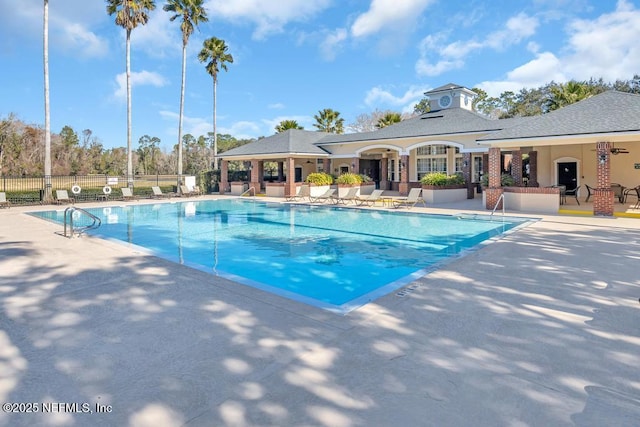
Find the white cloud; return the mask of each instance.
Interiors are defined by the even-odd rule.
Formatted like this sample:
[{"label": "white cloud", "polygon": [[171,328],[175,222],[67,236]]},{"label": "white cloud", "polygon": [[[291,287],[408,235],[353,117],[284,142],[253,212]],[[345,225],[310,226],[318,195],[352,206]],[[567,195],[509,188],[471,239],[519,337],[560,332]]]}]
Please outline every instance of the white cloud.
[{"label": "white cloud", "polygon": [[[165,86],[167,83],[166,79],[159,74],[154,72],[144,71],[139,72],[131,72],[131,81],[132,89],[134,86],[149,85],[160,87]],[[115,98],[120,99],[126,99],[126,73],[121,73],[116,76],[116,82],[118,87],[114,95]]]},{"label": "white cloud", "polygon": [[351,27],[351,33],[353,37],[364,37],[378,32],[383,29],[388,27],[397,28],[399,27],[404,29],[408,23],[415,21],[434,0],[372,0],[368,11],[358,16]]},{"label": "white cloud", "polygon": [[538,18],[521,13],[507,20],[503,29],[490,33],[483,39],[460,40],[447,44],[442,43],[448,34],[440,33],[425,37],[419,45],[420,57],[416,63],[415,69],[418,75],[427,76],[435,76],[464,66],[464,59],[473,52],[485,49],[500,51],[525,39],[534,35],[539,24]]},{"label": "white cloud", "polygon": [[562,71],[561,61],[552,52],[543,52],[534,59],[527,63],[507,73],[507,78],[503,81],[486,81],[476,85],[484,90],[491,96],[498,96],[505,91],[511,91],[516,92],[523,88],[534,88],[542,86],[551,81],[560,82],[568,80],[566,75]]},{"label": "white cloud", "polygon": [[285,107],[285,105],[281,103],[272,103],[267,106],[267,108],[272,109],[276,109],[276,110],[280,109],[284,109]]},{"label": "white cloud", "polygon": [[539,87],[551,81],[564,82],[571,80],[587,80],[591,78],[601,78],[608,83],[618,79],[629,80],[640,68],[640,48],[637,43],[640,38],[640,10],[636,9],[627,0],[619,0],[614,12],[601,15],[592,20],[572,20],[567,27],[569,38],[560,50],[565,55],[559,56],[550,52],[538,53],[538,44],[529,44],[528,49],[535,54],[535,58],[507,73],[504,80],[483,82],[477,85],[493,96],[497,96],[505,90],[517,91],[523,88]]},{"label": "white cloud", "polygon": [[275,1],[253,0],[209,0],[205,5],[208,11],[209,16],[230,21],[231,23],[246,22],[254,24],[256,28],[253,34],[253,39],[263,39],[270,34],[282,32],[285,25],[291,22],[301,22],[315,15],[330,6],[332,0],[281,0]]},{"label": "white cloud", "polygon": [[324,59],[328,61],[331,61],[335,59],[337,53],[341,50],[341,46],[343,42],[347,39],[348,35],[346,29],[340,28],[332,32],[327,35],[324,40],[320,45],[320,50]]},{"label": "white cloud", "polygon": [[583,20],[575,20],[568,25],[569,39],[567,48],[571,53],[563,59],[563,66],[570,78],[585,80],[593,77],[597,78],[601,77],[606,81],[613,81],[617,79],[630,79],[640,68],[640,46],[638,42],[640,38],[640,9],[635,9],[627,0],[619,0],[615,11],[601,16],[591,21]]},{"label": "white cloud", "polygon": [[68,51],[83,57],[104,57],[108,52],[108,45],[105,39],[97,36],[96,34],[90,31],[81,24],[75,23],[69,23],[69,24],[57,26],[57,31],[61,32],[55,38],[59,46],[64,45]]},{"label": "white cloud", "polygon": [[413,106],[424,97],[424,93],[429,89],[422,86],[410,86],[404,93],[399,96],[394,95],[393,93],[380,87],[375,87],[369,90],[365,97],[364,104],[369,107],[373,107],[383,109],[389,108],[397,110],[401,110],[401,112],[409,112],[413,111]]},{"label": "white cloud", "polygon": [[[136,27],[131,34],[131,46],[132,50],[141,50],[151,57],[164,57],[167,50],[170,50],[172,55],[181,55],[182,44],[181,33],[178,21],[170,22],[167,12],[163,11],[161,6],[157,5],[155,10],[150,13],[147,24]],[[122,39],[124,44],[125,38],[125,32],[122,28]],[[190,41],[189,45],[193,45]]]}]

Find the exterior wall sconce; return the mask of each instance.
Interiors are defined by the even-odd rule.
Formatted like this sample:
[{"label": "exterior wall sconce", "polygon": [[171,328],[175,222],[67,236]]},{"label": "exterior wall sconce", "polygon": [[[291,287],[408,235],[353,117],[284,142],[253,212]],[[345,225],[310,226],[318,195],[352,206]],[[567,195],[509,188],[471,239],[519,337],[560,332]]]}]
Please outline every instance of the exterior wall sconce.
[{"label": "exterior wall sconce", "polygon": [[463,161],[463,166],[464,168],[468,167],[469,164],[468,161],[464,160],[466,161]]},{"label": "exterior wall sconce", "polygon": [[599,162],[602,166],[603,165],[606,163],[607,159],[607,155],[605,154],[599,154],[598,157]]}]

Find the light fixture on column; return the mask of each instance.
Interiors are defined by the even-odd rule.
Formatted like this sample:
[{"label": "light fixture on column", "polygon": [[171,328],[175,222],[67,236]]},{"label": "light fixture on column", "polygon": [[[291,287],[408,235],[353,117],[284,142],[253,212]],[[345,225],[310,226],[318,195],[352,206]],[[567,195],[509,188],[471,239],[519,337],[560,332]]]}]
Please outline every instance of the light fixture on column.
[{"label": "light fixture on column", "polygon": [[598,159],[600,164],[603,165],[606,163],[607,159],[607,154],[603,153],[598,155]]},{"label": "light fixture on column", "polygon": [[469,163],[467,160],[464,160],[463,162],[463,166],[464,168],[468,167]]}]

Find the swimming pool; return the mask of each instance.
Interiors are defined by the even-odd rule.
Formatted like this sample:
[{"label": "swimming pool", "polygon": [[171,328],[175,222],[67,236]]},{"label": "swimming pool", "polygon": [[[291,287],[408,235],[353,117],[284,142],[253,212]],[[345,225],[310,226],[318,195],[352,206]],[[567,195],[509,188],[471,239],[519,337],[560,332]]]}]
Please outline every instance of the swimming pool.
[{"label": "swimming pool", "polygon": [[[491,222],[488,216],[470,216],[428,215],[419,213],[261,202],[236,199],[221,199],[200,201],[145,204],[85,209],[102,219],[102,226],[91,234],[142,247],[157,256],[299,301],[333,311],[344,313],[390,292],[416,279],[446,260],[457,256],[527,222],[521,218],[500,217]],[[32,213],[37,217],[63,223],[63,210]]]}]

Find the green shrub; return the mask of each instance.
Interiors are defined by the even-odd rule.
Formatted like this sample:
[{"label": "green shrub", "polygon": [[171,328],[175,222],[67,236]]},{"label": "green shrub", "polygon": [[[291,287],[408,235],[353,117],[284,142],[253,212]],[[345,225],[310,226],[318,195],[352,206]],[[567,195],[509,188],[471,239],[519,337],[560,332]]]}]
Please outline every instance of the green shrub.
[{"label": "green shrub", "polygon": [[361,174],[360,176],[363,183],[373,182],[373,179],[367,175]]},{"label": "green shrub", "polygon": [[[507,174],[502,174],[501,177],[501,186],[512,186],[516,183],[514,179],[511,175]],[[489,179],[488,174],[484,174],[481,179],[481,184],[486,187],[488,187],[488,181]]]},{"label": "green shrub", "polygon": [[461,185],[465,184],[464,177],[459,173],[447,176],[444,172],[433,172],[427,174],[422,177],[420,181],[422,185],[443,186]]},{"label": "green shrub", "polygon": [[362,183],[362,178],[360,175],[352,173],[345,173],[337,177],[335,182],[338,184],[343,184],[358,185]]},{"label": "green shrub", "polygon": [[330,175],[323,172],[313,173],[309,174],[305,180],[305,182],[317,185],[331,185],[333,182],[333,177]]}]

